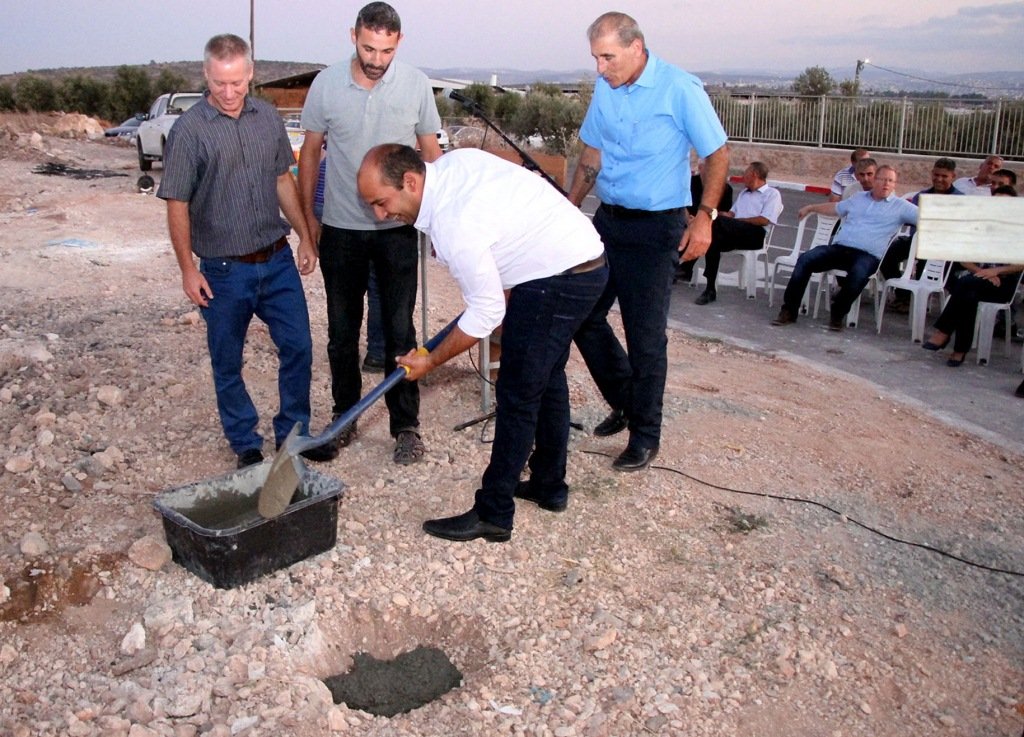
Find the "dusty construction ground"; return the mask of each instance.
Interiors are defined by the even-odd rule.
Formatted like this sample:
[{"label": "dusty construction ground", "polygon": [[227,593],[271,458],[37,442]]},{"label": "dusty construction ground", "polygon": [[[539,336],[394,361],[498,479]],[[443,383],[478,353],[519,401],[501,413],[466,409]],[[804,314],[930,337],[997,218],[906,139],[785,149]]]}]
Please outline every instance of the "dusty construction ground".
[{"label": "dusty construction ground", "polygon": [[[346,482],[336,548],[234,591],[217,590],[170,562],[155,572],[140,566],[139,539],[164,536],[151,502],[160,491],[221,474],[234,462],[217,425],[203,329],[181,292],[159,200],[132,191],[137,172],[130,148],[43,136],[43,152],[28,147],[0,136],[0,467],[0,575],[10,595],[0,607],[0,734],[23,735],[572,735],[1020,735],[1024,694],[1024,582],[1016,576],[989,572],[883,539],[821,508],[713,489],[669,468],[721,486],[814,499],[898,537],[920,541],[994,567],[1024,571],[1024,460],[881,396],[869,386],[680,333],[671,334],[665,436],[657,470],[631,475],[611,472],[607,456],[621,450],[622,438],[572,437],[570,508],[558,516],[524,504],[510,545],[448,544],[421,534],[421,520],[467,509],[489,451],[485,425],[455,433],[452,426],[480,414],[478,382],[465,356],[437,373],[421,392],[427,461],[407,469],[393,466],[382,405],[363,418],[359,441],[320,470]],[[437,645],[465,674],[464,686],[413,712],[387,719],[333,705],[319,678],[346,671],[357,651],[390,658],[417,645]],[[265,418],[275,407],[275,356],[265,329],[252,327],[246,374]],[[316,274],[306,281],[316,348],[314,426],[329,419],[322,282]],[[605,411],[577,355],[569,366],[575,418],[590,429]],[[430,265],[430,325],[436,331],[460,309],[460,299],[440,267]],[[51,160],[129,175],[85,181],[32,174],[34,165]]]}]

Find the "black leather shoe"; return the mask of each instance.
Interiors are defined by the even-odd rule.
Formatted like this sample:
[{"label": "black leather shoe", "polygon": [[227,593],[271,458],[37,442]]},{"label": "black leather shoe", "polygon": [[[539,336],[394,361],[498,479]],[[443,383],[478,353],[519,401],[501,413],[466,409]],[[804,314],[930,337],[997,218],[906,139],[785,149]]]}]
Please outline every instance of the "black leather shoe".
[{"label": "black leather shoe", "polygon": [[384,359],[368,355],[367,353],[362,364],[362,371],[368,373],[383,373],[385,370],[385,366]]},{"label": "black leather shoe", "polygon": [[647,467],[654,459],[658,453],[659,447],[646,448],[629,445],[613,462],[612,466],[615,470],[628,472],[641,470]]},{"label": "black leather shoe", "polygon": [[1019,398],[1024,398],[1024,382],[1022,382],[1016,389],[1014,395]]},{"label": "black leather shoe", "polygon": [[256,448],[251,448],[245,450],[238,454],[236,467],[240,469],[263,462],[264,457],[260,449]]},{"label": "black leather shoe", "polygon": [[715,289],[708,287],[695,299],[695,304],[700,305],[706,305],[717,300],[717,294]]},{"label": "black leather shoe", "polygon": [[339,453],[339,448],[336,442],[328,441],[321,445],[310,448],[300,453],[301,456],[313,462],[327,462],[336,458]]},{"label": "black leather shoe", "polygon": [[539,496],[533,489],[527,481],[520,481],[514,493],[515,498],[531,502],[535,504],[542,509],[556,513],[564,511],[567,507],[567,500],[562,500],[556,502],[544,497]]},{"label": "black leather shoe", "polygon": [[473,509],[463,514],[452,517],[425,521],[422,526],[425,533],[436,537],[448,540],[461,542],[481,538],[489,542],[505,542],[511,539],[511,530],[481,520]]},{"label": "black leather shoe", "polygon": [[627,427],[628,421],[623,410],[619,409],[613,409],[605,419],[595,427],[593,434],[598,437],[603,437],[610,436],[622,431]]}]

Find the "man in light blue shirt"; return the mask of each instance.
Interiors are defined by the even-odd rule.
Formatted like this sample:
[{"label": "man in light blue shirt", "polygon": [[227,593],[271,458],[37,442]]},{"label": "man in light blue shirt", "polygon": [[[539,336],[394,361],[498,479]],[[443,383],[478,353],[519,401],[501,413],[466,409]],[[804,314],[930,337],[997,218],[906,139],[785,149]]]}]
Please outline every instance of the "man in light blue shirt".
[{"label": "man in light blue shirt", "polygon": [[[610,271],[608,286],[589,317],[574,338],[596,384],[613,411],[594,431],[597,436],[611,435],[629,427],[630,435],[627,447],[612,464],[617,471],[634,471],[647,467],[659,450],[664,387],[667,373],[667,316],[678,251],[688,260],[704,255],[711,243],[711,227],[729,168],[726,136],[699,79],[659,59],[646,48],[642,32],[633,18],[621,13],[604,13],[587,29],[599,76],[580,134],[584,146],[568,197],[578,207],[594,186],[601,202],[593,221],[605,245]],[[683,209],[690,204],[690,149],[706,160],[704,186],[699,211],[687,227]],[[607,313],[617,298],[629,352],[624,350],[607,321]]]},{"label": "man in light blue shirt", "polygon": [[800,220],[811,213],[843,217],[843,223],[833,243],[813,248],[800,256],[784,294],[783,305],[778,316],[771,322],[776,325],[786,325],[796,321],[799,305],[812,274],[835,269],[845,270],[847,275],[832,301],[829,326],[831,330],[842,330],[846,314],[878,268],[892,239],[902,225],[917,223],[918,207],[894,195],[898,173],[889,165],[878,167],[871,192],[860,193],[846,200],[805,206],[798,213]]}]

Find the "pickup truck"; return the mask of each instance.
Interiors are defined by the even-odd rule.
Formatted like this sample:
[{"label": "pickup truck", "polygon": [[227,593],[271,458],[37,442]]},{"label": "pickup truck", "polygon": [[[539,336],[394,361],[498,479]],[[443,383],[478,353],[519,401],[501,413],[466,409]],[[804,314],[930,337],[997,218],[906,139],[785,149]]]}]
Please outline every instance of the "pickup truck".
[{"label": "pickup truck", "polygon": [[172,126],[179,116],[203,97],[202,92],[165,93],[156,99],[140,125],[136,139],[138,152],[139,167],[143,172],[151,170],[153,161],[162,161],[167,137]]}]

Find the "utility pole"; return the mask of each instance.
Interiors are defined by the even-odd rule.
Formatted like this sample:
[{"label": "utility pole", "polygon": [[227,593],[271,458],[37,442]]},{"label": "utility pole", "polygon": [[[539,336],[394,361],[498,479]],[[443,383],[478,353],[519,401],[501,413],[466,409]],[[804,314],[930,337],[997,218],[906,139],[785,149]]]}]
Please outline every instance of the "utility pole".
[{"label": "utility pole", "polygon": [[[250,48],[253,60],[255,62],[254,26],[254,8],[255,0],[250,0],[250,30],[249,34]],[[254,90],[255,80],[254,78],[250,80],[249,91],[251,95]]]},{"label": "utility pole", "polygon": [[860,89],[859,84],[859,80],[860,74],[863,69],[865,65],[869,63],[869,59],[860,60],[858,59],[856,64],[855,73],[854,83],[855,93],[859,95]]}]

